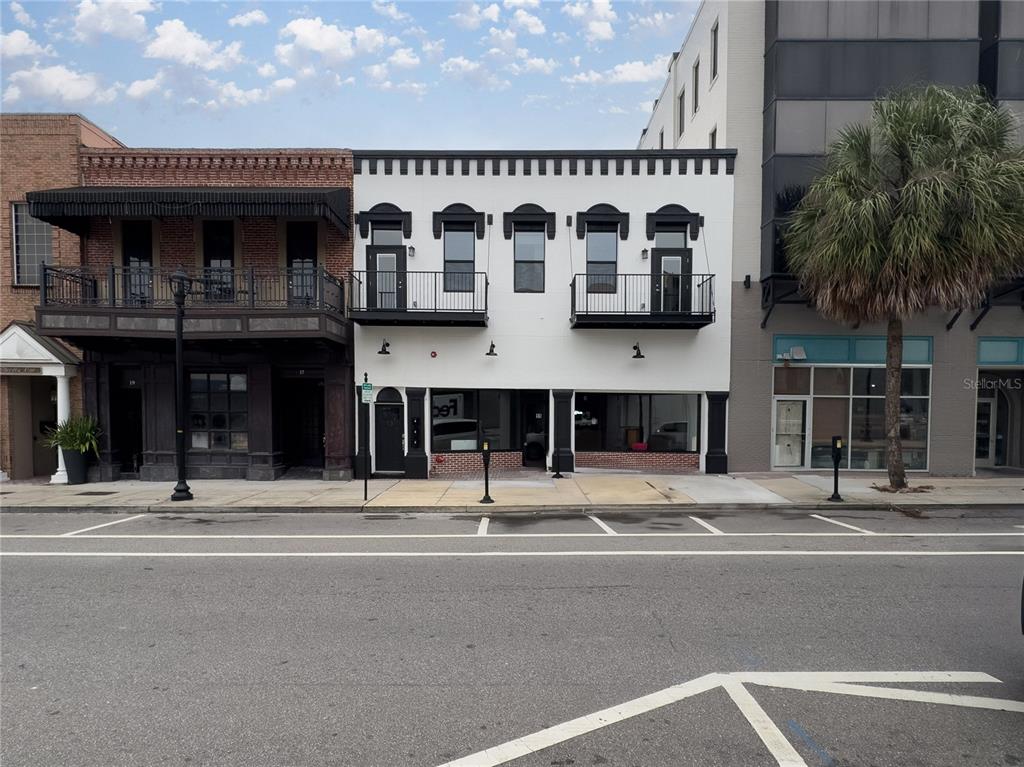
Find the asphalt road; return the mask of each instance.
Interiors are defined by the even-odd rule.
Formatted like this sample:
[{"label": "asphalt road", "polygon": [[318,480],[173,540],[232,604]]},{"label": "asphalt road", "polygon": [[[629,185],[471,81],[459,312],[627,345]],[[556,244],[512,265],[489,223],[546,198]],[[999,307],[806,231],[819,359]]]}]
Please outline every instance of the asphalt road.
[{"label": "asphalt road", "polygon": [[272,765],[498,765],[793,765],[1024,765],[1024,637],[1021,633],[1021,583],[1024,576],[1024,511],[995,509],[976,512],[929,510],[923,520],[886,512],[835,512],[831,522],[802,513],[724,512],[713,514],[494,518],[438,515],[203,515],[0,514],[0,762],[5,766]]}]

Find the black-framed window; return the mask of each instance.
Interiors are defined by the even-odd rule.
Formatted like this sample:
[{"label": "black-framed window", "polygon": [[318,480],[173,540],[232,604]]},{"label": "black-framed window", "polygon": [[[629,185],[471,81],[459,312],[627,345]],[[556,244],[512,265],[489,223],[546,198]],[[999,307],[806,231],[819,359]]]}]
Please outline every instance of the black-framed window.
[{"label": "black-framed window", "polygon": [[12,203],[11,213],[13,226],[12,236],[14,261],[14,285],[39,285],[42,274],[42,267],[52,263],[52,228],[50,224],[29,215],[28,203]]},{"label": "black-framed window", "polygon": [[472,223],[451,223],[445,222],[443,231],[444,253],[444,291],[449,292],[474,292],[475,255],[475,233]]},{"label": "black-framed window", "polygon": [[577,452],[700,452],[700,394],[662,394],[577,392],[575,396],[575,444]]},{"label": "black-framed window", "polygon": [[545,289],[545,232],[543,224],[531,224],[521,223],[514,226],[513,240],[514,244],[514,292],[543,293]]},{"label": "black-framed window", "polygon": [[589,293],[616,293],[618,225],[611,223],[588,223],[586,235],[587,289]]},{"label": "black-framed window", "polygon": [[698,60],[693,64],[692,75],[692,105],[693,113],[696,114],[699,108],[700,61]]},{"label": "black-framed window", "polygon": [[378,222],[371,223],[371,244],[375,246],[399,246],[403,245],[403,233],[401,227],[401,221]]},{"label": "black-framed window", "polygon": [[659,149],[664,149],[665,145],[664,138],[664,127],[659,132]]},{"label": "black-framed window", "polygon": [[687,239],[686,226],[681,224],[658,224],[655,231],[654,244],[654,248],[663,248],[682,249],[687,247]]},{"label": "black-framed window", "polygon": [[709,134],[709,149],[717,149],[717,126],[711,130]]},{"label": "black-framed window", "polygon": [[711,80],[714,81],[718,74],[718,60],[719,38],[719,23],[717,19],[711,29]]},{"label": "black-framed window", "polygon": [[481,449],[484,441],[488,441],[490,450],[519,450],[520,392],[512,390],[436,389],[431,391],[431,453],[474,451]]},{"label": "black-framed window", "polygon": [[153,276],[152,272],[153,262],[153,225],[151,220],[144,219],[140,220],[122,220],[121,228],[122,264],[124,268],[124,279],[125,301],[129,303],[145,303],[151,300],[153,291]]},{"label": "black-framed window", "polygon": [[190,376],[190,444],[193,450],[248,451],[248,395],[246,374],[235,372],[192,372]]},{"label": "black-framed window", "polygon": [[678,123],[678,132],[679,136],[683,136],[686,121],[685,106],[685,87],[679,93],[677,101]]},{"label": "black-framed window", "polygon": [[231,301],[234,297],[234,257],[235,235],[233,220],[205,220],[203,224],[203,253],[205,294],[208,301]]}]

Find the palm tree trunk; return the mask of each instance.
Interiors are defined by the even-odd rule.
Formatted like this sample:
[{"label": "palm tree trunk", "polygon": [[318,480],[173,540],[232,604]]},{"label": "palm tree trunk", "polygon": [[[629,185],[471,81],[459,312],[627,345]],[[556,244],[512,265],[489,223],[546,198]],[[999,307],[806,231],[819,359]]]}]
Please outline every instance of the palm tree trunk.
[{"label": "palm tree trunk", "polygon": [[890,486],[895,489],[906,488],[906,477],[900,437],[900,400],[902,377],[903,335],[902,320],[898,318],[890,318],[888,322],[886,356],[885,419],[886,445],[886,465]]}]

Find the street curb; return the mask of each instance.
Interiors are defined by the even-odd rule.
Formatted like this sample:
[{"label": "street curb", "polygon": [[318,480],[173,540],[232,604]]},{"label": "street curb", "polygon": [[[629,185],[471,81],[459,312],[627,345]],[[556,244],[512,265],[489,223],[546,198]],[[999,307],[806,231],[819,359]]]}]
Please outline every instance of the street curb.
[{"label": "street curb", "polygon": [[2,506],[0,514],[21,513],[170,514],[297,514],[334,513],[391,515],[400,514],[470,514],[474,516],[516,515],[549,516],[599,514],[603,516],[622,514],[649,513],[679,514],[724,511],[801,511],[812,512],[846,510],[864,511],[881,510],[912,514],[936,510],[970,510],[979,511],[996,508],[1003,510],[1024,510],[1024,503],[993,502],[985,503],[914,504],[851,502],[788,503],[706,504],[649,504],[602,506],[565,505],[536,508],[525,506],[482,505],[426,506],[374,506],[368,505],[308,507],[304,506],[202,506],[181,502],[173,505],[133,506]]}]

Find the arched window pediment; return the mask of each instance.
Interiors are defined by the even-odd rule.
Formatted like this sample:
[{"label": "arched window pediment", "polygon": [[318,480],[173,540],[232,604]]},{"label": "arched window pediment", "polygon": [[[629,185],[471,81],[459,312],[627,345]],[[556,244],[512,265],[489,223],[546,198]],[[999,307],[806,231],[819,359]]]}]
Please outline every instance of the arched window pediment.
[{"label": "arched window pediment", "polygon": [[364,240],[370,237],[370,224],[398,224],[402,230],[403,237],[411,238],[411,212],[402,210],[396,205],[387,202],[374,205],[367,211],[362,211],[357,214],[357,223],[359,227],[360,235]]},{"label": "arched window pediment", "polygon": [[615,206],[608,204],[597,204],[592,206],[585,212],[581,211],[576,214],[576,226],[578,239],[585,239],[587,231],[587,226],[591,224],[610,224],[615,225],[619,233],[620,240],[628,240],[629,228],[629,213],[619,211]]},{"label": "arched window pediment", "polygon": [[512,239],[515,224],[528,224],[543,225],[548,240],[554,240],[556,231],[556,216],[554,212],[548,212],[541,206],[529,203],[517,206],[513,211],[503,213],[503,233],[505,239]]}]

